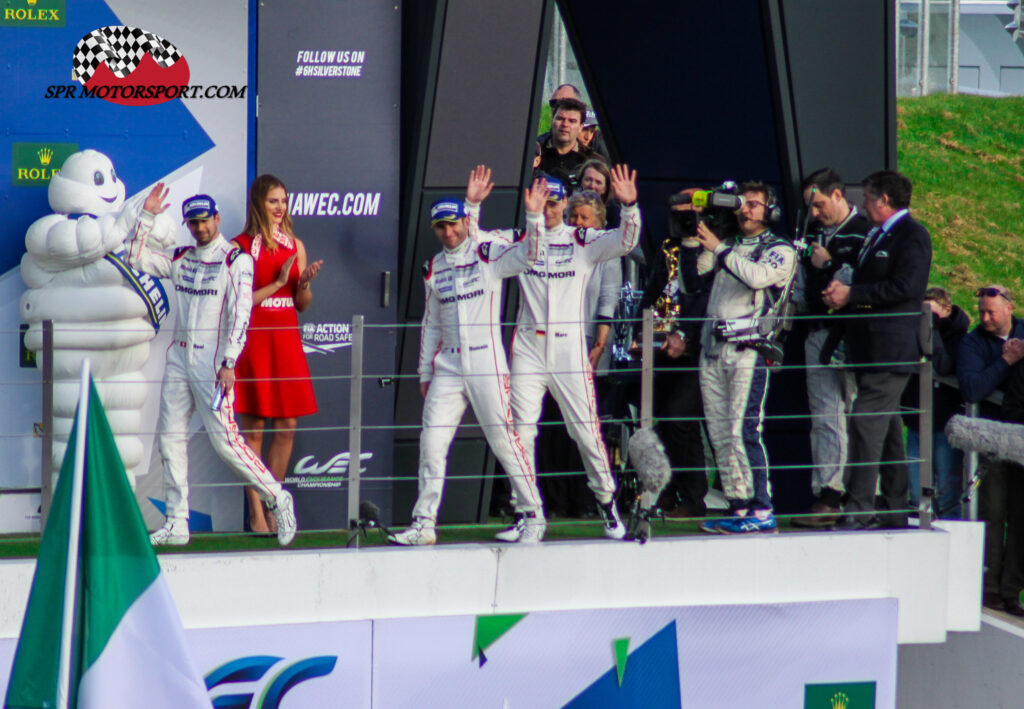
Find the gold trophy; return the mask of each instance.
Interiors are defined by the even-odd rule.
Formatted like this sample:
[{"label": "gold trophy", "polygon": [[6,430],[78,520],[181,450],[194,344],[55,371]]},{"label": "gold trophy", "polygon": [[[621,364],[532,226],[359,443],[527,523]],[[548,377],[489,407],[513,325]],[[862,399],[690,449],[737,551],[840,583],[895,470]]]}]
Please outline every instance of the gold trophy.
[{"label": "gold trophy", "polygon": [[662,293],[654,303],[654,342],[663,342],[675,327],[675,323],[681,314],[681,306],[679,302],[679,256],[681,245],[678,239],[668,238],[663,243],[662,248],[667,268],[667,279]]}]

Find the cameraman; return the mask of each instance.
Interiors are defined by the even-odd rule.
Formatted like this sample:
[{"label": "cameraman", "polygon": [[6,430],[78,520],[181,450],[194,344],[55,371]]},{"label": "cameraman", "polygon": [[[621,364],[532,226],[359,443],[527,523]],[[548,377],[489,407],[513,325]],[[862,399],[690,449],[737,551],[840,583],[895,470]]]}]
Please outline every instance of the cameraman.
[{"label": "cameraman", "polygon": [[[771,301],[770,290],[784,290],[795,274],[797,257],[792,245],[771,233],[768,225],[779,217],[774,190],[763,182],[748,182],[741,185],[737,237],[722,239],[702,219],[697,227],[697,237],[704,249],[714,254],[714,267],[703,279],[711,281],[707,315],[701,332],[700,382],[708,431],[731,516],[701,523],[702,531],[727,534],[777,531],[768,484],[768,461],[761,434],[768,377],[768,364],[758,345],[770,343],[735,339],[734,332],[745,325],[757,328]],[[693,262],[688,260],[684,278],[693,278]]]},{"label": "cameraman", "polygon": [[670,311],[663,333],[665,337],[662,347],[654,353],[654,383],[653,412],[657,421],[657,432],[665,447],[672,469],[671,478],[658,503],[668,517],[681,518],[703,517],[706,513],[705,499],[708,489],[701,426],[703,412],[698,371],[701,327],[706,310],[708,292],[697,285],[692,292],[680,276],[687,270],[692,275],[700,266],[695,263],[702,254],[706,269],[712,265],[712,253],[703,250],[696,234],[702,208],[692,205],[693,196],[698,190],[690,188],[670,198],[669,233],[654,258],[641,303],[641,309],[652,308],[660,315]]}]

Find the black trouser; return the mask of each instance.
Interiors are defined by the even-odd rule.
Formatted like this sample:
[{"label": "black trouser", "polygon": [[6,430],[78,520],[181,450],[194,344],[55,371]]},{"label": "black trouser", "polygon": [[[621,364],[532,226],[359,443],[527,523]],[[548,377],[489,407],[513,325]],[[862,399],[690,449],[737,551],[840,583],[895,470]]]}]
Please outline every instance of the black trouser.
[{"label": "black trouser", "polygon": [[[845,510],[849,512],[870,512],[875,510],[875,493],[881,476],[881,492],[887,510],[902,511],[880,516],[879,522],[886,527],[905,527],[907,523],[908,472],[899,403],[910,374],[883,372],[858,372],[856,376],[857,384],[857,395],[848,424],[849,438],[848,458],[844,481],[848,495]],[[867,521],[869,515],[858,515],[857,519]]]},{"label": "black trouser", "polygon": [[672,498],[688,507],[694,514],[701,515],[706,511],[704,500],[708,490],[701,430],[703,411],[698,370],[694,364],[685,363],[681,369],[660,369],[667,364],[657,357],[654,365],[659,368],[654,377],[654,416],[658,419],[657,432],[665,447],[673,473],[669,484],[663,494],[663,500]]},{"label": "black trouser", "polygon": [[1024,468],[1017,464],[982,456],[979,462],[982,474],[981,485],[979,489],[979,516],[985,523],[985,557],[984,590],[986,594],[996,594],[1008,602],[1019,603],[1020,592],[1024,586]]}]

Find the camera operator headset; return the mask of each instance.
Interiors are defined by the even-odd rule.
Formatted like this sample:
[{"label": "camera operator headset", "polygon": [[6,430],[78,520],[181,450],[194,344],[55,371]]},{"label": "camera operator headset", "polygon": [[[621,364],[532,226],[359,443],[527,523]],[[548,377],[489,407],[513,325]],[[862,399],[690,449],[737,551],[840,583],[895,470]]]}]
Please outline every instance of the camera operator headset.
[{"label": "camera operator headset", "polygon": [[[718,319],[705,325],[704,346],[717,350],[716,343],[731,342],[739,347],[756,349],[771,363],[780,364],[782,353],[777,341],[782,331],[796,264],[796,254],[789,242],[773,234],[768,228],[781,220],[781,212],[774,189],[769,185],[758,182],[748,182],[738,188],[729,184],[729,193],[742,192],[736,198],[740,204],[738,211],[739,233],[732,242],[722,239],[702,220],[697,227],[697,236],[702,246],[715,254],[715,272],[725,271],[729,277],[710,298],[709,313]],[[743,196],[758,193],[764,197],[764,202]],[[717,190],[708,201],[727,204],[723,197],[714,198]]]},{"label": "camera operator headset", "polygon": [[707,427],[731,514],[726,519],[705,521],[700,528],[708,532],[733,533],[771,531],[776,528],[769,485],[767,456],[761,434],[768,381],[767,360],[777,361],[781,354],[771,338],[774,329],[773,304],[779,301],[770,292],[785,293],[796,271],[797,255],[790,243],[772,234],[769,224],[779,216],[774,191],[762,182],[746,182],[734,191],[743,199],[739,209],[739,232],[735,238],[722,240],[702,220],[696,234],[704,249],[713,252],[715,261],[707,312],[701,335],[700,381]]}]

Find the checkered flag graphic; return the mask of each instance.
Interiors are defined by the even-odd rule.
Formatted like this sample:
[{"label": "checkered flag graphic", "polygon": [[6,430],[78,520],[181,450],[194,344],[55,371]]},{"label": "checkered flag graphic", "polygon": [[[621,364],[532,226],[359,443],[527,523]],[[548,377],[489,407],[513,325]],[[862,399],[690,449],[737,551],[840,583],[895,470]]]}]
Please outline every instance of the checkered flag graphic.
[{"label": "checkered flag graphic", "polygon": [[135,70],[145,54],[149,53],[161,68],[168,68],[177,62],[182,56],[175,46],[160,36],[137,27],[123,26],[107,26],[95,30],[82,38],[76,47],[73,58],[73,66],[74,74],[83,85],[89,80],[99,65],[105,63],[118,78],[125,78]]}]

